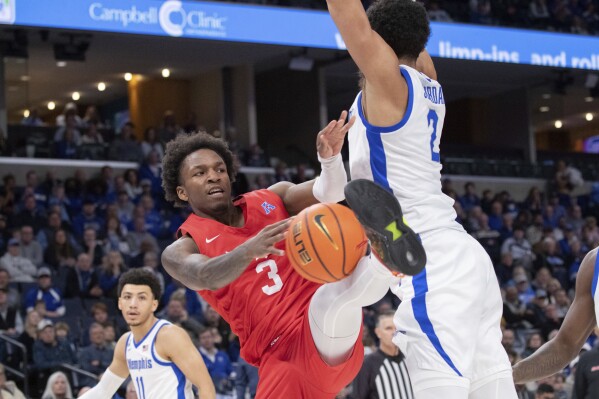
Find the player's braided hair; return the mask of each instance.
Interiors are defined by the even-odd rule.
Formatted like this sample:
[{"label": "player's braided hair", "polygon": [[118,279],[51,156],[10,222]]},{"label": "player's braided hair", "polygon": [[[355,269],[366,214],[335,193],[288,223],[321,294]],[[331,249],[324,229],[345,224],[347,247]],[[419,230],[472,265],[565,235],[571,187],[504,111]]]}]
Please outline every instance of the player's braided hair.
[{"label": "player's braided hair", "polygon": [[430,27],[427,13],[424,6],[412,0],[377,0],[368,8],[367,13],[372,29],[377,32],[394,51],[399,58],[409,57],[414,59],[418,58],[419,54],[424,50],[430,35]]},{"label": "player's braided hair", "polygon": [[177,196],[177,188],[180,184],[180,169],[186,157],[196,151],[202,149],[209,149],[217,153],[224,161],[230,181],[234,183],[237,172],[237,166],[235,158],[233,154],[229,149],[227,144],[224,140],[216,138],[204,132],[187,135],[180,135],[168,143],[166,147],[165,155],[162,161],[162,186],[165,192],[165,199],[178,207],[184,207],[188,204]]},{"label": "player's braided hair", "polygon": [[134,268],[122,274],[119,279],[117,292],[119,297],[120,297],[124,286],[128,284],[135,285],[144,285],[149,286],[151,290],[155,300],[160,300],[162,293],[161,287],[159,282],[157,278],[149,271],[142,268]]}]

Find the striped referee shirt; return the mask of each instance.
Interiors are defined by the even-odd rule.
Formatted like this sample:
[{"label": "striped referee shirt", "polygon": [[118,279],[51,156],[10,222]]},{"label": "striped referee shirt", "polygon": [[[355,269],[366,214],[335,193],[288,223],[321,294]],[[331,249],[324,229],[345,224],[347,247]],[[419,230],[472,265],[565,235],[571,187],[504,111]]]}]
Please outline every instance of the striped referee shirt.
[{"label": "striped referee shirt", "polygon": [[406,366],[404,361],[404,357],[401,353],[397,356],[390,356],[379,350],[365,357],[362,368],[354,381],[354,387],[353,392],[356,399],[414,399],[410,380]]}]

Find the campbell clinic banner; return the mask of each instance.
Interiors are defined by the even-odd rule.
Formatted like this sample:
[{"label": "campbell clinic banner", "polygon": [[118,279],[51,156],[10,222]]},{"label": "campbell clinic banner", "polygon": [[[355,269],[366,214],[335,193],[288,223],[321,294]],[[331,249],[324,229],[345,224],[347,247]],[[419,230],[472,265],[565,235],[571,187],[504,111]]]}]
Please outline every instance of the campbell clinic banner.
[{"label": "campbell clinic banner", "polygon": [[[196,1],[164,0],[67,0],[53,1],[31,0],[0,0],[0,24],[95,31],[217,40],[335,49],[345,49],[345,45],[327,12],[284,8]],[[432,35],[427,48],[432,56],[436,57],[599,70],[599,37],[448,23],[432,23]]]}]

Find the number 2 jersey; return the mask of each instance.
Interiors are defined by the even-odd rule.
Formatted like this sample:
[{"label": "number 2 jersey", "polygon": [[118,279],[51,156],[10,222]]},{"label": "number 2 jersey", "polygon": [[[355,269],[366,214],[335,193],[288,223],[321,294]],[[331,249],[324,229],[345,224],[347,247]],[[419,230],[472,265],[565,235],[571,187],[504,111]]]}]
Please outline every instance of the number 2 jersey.
[{"label": "number 2 jersey", "polygon": [[439,228],[463,229],[455,220],[456,214],[453,208],[454,201],[441,191],[441,168],[439,146],[446,110],[442,88],[439,83],[410,67],[401,65],[398,72],[402,74],[407,83],[409,94],[407,108],[402,120],[393,126],[385,127],[375,126],[366,121],[362,101],[362,93],[359,93],[350,110],[350,115],[357,115],[356,121],[348,135],[349,145],[350,173],[352,179],[362,178],[372,180],[393,192],[398,199],[410,227],[417,233],[422,233]]},{"label": "number 2 jersey", "polygon": [[[285,334],[297,328],[302,328],[302,321],[312,296],[320,285],[306,280],[294,271],[286,255],[280,256],[270,255],[251,262],[240,276],[228,285],[220,289],[198,291],[201,295],[229,324],[233,332],[239,337],[242,357],[251,364],[259,365],[262,354]],[[257,234],[266,226],[289,217],[281,198],[270,190],[258,190],[238,197],[234,204],[242,209],[245,222],[242,227],[232,227],[213,220],[204,218],[191,214],[179,229],[179,235],[189,235],[195,242],[201,254],[210,257],[217,257],[233,250]],[[278,249],[284,249],[284,240],[276,245]]]}]

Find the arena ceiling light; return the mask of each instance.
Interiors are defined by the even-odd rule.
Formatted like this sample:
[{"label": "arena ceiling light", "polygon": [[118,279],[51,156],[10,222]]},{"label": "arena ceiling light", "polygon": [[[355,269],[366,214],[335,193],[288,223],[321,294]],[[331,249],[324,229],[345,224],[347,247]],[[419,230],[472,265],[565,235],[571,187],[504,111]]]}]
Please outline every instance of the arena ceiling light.
[{"label": "arena ceiling light", "polygon": [[543,113],[549,112],[550,111],[550,107],[546,106],[541,106],[543,107],[540,107],[539,111]]},{"label": "arena ceiling light", "polygon": [[591,121],[594,119],[594,115],[592,113],[588,113],[585,115],[585,119],[590,122]]},{"label": "arena ceiling light", "polygon": [[169,77],[171,73],[169,69],[167,68],[163,68],[165,69],[162,69],[161,73],[164,78],[168,78]]},{"label": "arena ceiling light", "polygon": [[23,113],[24,118],[28,118],[30,115],[30,111],[27,109],[25,109]]},{"label": "arena ceiling light", "polygon": [[133,76],[132,75],[132,74],[128,72],[124,74],[124,80],[127,81],[131,81]]},{"label": "arena ceiling light", "polygon": [[556,120],[554,125],[556,129],[561,129],[563,126],[563,122],[560,120]]},{"label": "arena ceiling light", "polygon": [[49,103],[48,101],[47,107],[49,110],[53,110],[57,107],[56,106],[55,102],[51,101]]},{"label": "arena ceiling light", "polygon": [[99,82],[97,86],[98,91],[102,92],[106,90],[106,84],[103,82]]},{"label": "arena ceiling light", "polygon": [[76,91],[72,93],[72,97],[71,95],[73,101],[78,101],[80,98],[80,93]]}]

